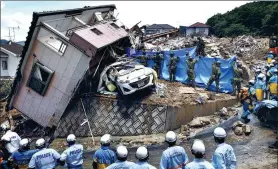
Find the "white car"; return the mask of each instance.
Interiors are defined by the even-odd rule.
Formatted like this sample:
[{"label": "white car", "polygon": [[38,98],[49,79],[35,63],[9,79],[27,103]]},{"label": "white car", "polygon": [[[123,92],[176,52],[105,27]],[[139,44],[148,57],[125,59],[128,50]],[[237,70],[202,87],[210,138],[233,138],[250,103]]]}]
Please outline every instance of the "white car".
[{"label": "white car", "polygon": [[[139,64],[136,64],[129,61],[119,61],[121,62],[116,62],[106,67],[102,72],[100,76],[101,77],[99,83],[98,88],[98,92],[99,92],[104,89],[103,85],[111,84],[111,83],[115,85],[120,93],[123,95],[128,95],[133,93],[139,90],[141,90],[155,85],[155,82],[157,78],[157,76],[156,72],[152,69]],[[113,87],[109,89],[115,89]],[[112,92],[114,91],[109,91]]]}]

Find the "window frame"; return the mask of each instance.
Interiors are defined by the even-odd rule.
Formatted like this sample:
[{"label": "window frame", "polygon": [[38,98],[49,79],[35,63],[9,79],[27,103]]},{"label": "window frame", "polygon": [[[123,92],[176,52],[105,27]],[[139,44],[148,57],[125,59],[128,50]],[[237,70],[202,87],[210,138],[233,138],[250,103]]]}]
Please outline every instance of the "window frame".
[{"label": "window frame", "polygon": [[[9,70],[8,69],[8,60],[6,59],[1,58],[1,66],[2,70]],[[5,69],[4,69],[3,62],[6,62],[6,66]]]},{"label": "window frame", "polygon": [[[56,37],[51,36],[53,37],[52,38],[60,42],[61,42],[61,44],[59,48],[58,49],[53,45],[51,43],[50,44],[48,40],[46,41],[47,45],[51,47],[52,49],[53,47],[52,51],[54,48],[56,52],[63,56],[65,53],[66,49],[68,45],[67,43],[66,43],[62,40]],[[51,37],[50,38],[51,40]],[[63,47],[65,48],[62,48]]]},{"label": "window frame", "polygon": [[[33,63],[31,71],[29,76],[28,79],[26,86],[31,89],[37,93],[42,96],[44,96],[49,86],[51,80],[54,74],[54,71],[53,71],[38,61],[37,61]],[[46,82],[45,83],[41,81],[35,77],[34,76],[35,71],[37,66],[38,66],[42,69],[48,73],[49,73],[49,75]],[[34,79],[38,80],[45,85],[44,88],[40,94],[40,92],[36,90],[31,86],[30,85],[31,78],[36,78]]]}]

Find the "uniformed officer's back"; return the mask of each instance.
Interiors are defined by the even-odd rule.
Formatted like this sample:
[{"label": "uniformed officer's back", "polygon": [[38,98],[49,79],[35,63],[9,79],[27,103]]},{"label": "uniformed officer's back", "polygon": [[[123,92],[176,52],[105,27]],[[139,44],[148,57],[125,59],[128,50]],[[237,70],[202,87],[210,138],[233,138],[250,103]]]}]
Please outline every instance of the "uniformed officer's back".
[{"label": "uniformed officer's back", "polygon": [[128,152],[125,146],[119,146],[116,151],[117,159],[117,161],[106,168],[107,169],[130,169],[135,163],[127,161]]}]

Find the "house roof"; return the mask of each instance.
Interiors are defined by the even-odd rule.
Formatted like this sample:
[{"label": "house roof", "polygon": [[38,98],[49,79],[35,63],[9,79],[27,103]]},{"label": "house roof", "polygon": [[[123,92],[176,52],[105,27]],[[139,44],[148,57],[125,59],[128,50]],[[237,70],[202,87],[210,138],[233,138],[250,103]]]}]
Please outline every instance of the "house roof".
[{"label": "house roof", "polygon": [[193,28],[197,27],[204,28],[208,28],[211,26],[198,22],[195,23],[189,26],[189,28],[192,28],[195,27]]},{"label": "house roof", "polygon": [[176,28],[168,24],[154,24],[149,26],[145,29],[174,29]]},{"label": "house roof", "polygon": [[7,99],[6,110],[8,110],[10,109],[9,105],[12,97],[15,92],[17,84],[21,79],[22,78],[21,71],[20,71],[25,57],[26,53],[27,52],[31,41],[33,36],[33,33],[36,27],[37,23],[39,17],[44,16],[54,15],[61,14],[70,14],[83,12],[88,10],[106,8],[110,8],[115,9],[116,7],[113,3],[112,5],[108,5],[92,6],[86,6],[83,8],[70,9],[62,10],[51,11],[37,12],[33,12],[33,16],[30,28],[29,29],[23,49],[22,53],[21,54],[21,58],[19,62],[18,68],[17,68],[15,77],[11,91]]},{"label": "house roof", "polygon": [[17,55],[20,55],[22,53],[23,47],[22,45],[12,42],[8,42],[7,44],[1,44],[0,46],[5,49]]}]

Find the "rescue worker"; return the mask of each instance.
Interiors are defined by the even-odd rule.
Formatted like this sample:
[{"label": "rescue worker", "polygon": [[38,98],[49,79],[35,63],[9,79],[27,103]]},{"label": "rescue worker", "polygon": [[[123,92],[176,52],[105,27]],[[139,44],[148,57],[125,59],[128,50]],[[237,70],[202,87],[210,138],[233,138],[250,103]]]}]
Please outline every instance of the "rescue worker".
[{"label": "rescue worker", "polygon": [[117,158],[115,153],[110,148],[111,136],[110,134],[106,134],[102,136],[100,140],[101,148],[97,150],[93,156],[93,169],[103,169],[116,162]]},{"label": "rescue worker", "polygon": [[46,143],[44,139],[42,138],[41,138],[36,141],[36,148],[40,150],[39,151],[33,155],[29,163],[29,169],[55,169],[57,165],[60,161],[60,154],[55,150],[50,148],[46,148]]},{"label": "rescue worker", "polygon": [[186,165],[186,169],[214,169],[214,167],[209,162],[204,159],[205,150],[205,146],[202,140],[196,139],[196,141],[195,139],[191,148],[191,151],[192,153],[195,157],[192,162],[191,162]]},{"label": "rescue worker", "polygon": [[9,169],[8,164],[8,159],[10,155],[9,151],[7,150],[5,145],[6,145],[7,142],[10,142],[10,138],[7,136],[3,136],[0,141],[0,168],[3,169],[1,168],[5,169]]},{"label": "rescue worker", "polygon": [[177,62],[179,61],[179,57],[175,57],[173,52],[171,52],[170,55],[170,62],[168,66],[169,66],[169,70],[170,82],[171,82],[175,81],[176,75]]},{"label": "rescue worker", "polygon": [[274,56],[273,51],[270,51],[266,57],[267,59],[267,63],[271,63],[272,59],[274,59]]},{"label": "rescue worker", "polygon": [[165,142],[167,142],[169,146],[164,152],[163,150],[162,157],[160,163],[160,169],[171,169],[175,168],[176,169],[183,169],[188,161],[188,157],[183,147],[179,146],[176,145],[177,138],[176,134],[172,131],[168,131],[170,132],[167,132],[165,138]]},{"label": "rescue worker", "polygon": [[6,148],[9,152],[11,154],[19,149],[20,141],[21,139],[17,133],[10,130],[10,126],[8,125],[2,124],[1,127],[4,132],[5,130],[5,134],[1,137],[3,138],[4,136],[11,139],[10,140],[9,142],[6,142],[5,146]]},{"label": "rescue worker", "polygon": [[60,159],[60,163],[63,167],[66,163],[67,168],[70,169],[83,169],[83,165],[82,167],[83,161],[83,146],[80,144],[76,144],[76,138],[74,134],[69,134],[71,135],[68,135],[66,140],[68,144],[69,149],[68,147],[61,155]]},{"label": "rescue worker", "polygon": [[258,78],[254,86],[256,91],[256,95],[257,101],[262,101],[264,98],[264,94],[266,89],[266,85],[263,78],[264,78],[264,75],[263,74],[259,74],[258,77]]},{"label": "rescue worker", "polygon": [[270,99],[276,99],[277,101],[278,97],[278,69],[275,69],[274,71],[274,75],[270,78],[268,82],[269,86]]},{"label": "rescue worker", "polygon": [[267,74],[266,72],[267,78],[267,82],[269,80],[274,73],[275,72],[273,72],[275,68],[273,63],[272,62],[269,66],[268,70],[267,68]]},{"label": "rescue worker", "polygon": [[254,87],[255,84],[255,80],[253,79],[249,81],[248,84],[248,95],[253,99],[251,100],[256,100],[256,91]]},{"label": "rescue worker", "polygon": [[212,156],[212,164],[215,169],[235,169],[237,164],[236,163],[236,157],[234,153],[234,151],[231,145],[225,143],[226,133],[226,132],[223,128],[219,127],[216,127],[214,131],[214,138],[217,145],[217,147],[215,151]]},{"label": "rescue worker", "polygon": [[161,51],[160,55],[157,51],[155,58],[154,56],[154,64],[155,62],[154,68],[157,73],[159,79],[160,77],[160,72],[161,66],[161,62],[164,58],[163,55],[163,51]]},{"label": "rescue worker", "polygon": [[138,148],[136,152],[135,156],[138,161],[137,160],[136,164],[131,167],[133,169],[155,169],[157,168],[151,165],[147,162],[149,158],[149,153],[146,147],[142,146]]},{"label": "rescue worker", "polygon": [[232,80],[233,92],[234,97],[236,94],[236,90],[237,92],[238,93],[239,93],[241,88],[242,77],[243,73],[242,68],[241,70],[242,66],[241,63],[238,63],[236,67],[236,61],[233,65],[233,73],[234,75]]},{"label": "rescue worker", "polygon": [[246,123],[250,122],[250,119],[248,119],[248,115],[251,114],[252,110],[253,112],[253,103],[251,95],[248,94],[248,88],[243,87],[245,88],[242,89],[243,91],[240,96],[240,100],[243,107],[243,112],[241,117],[244,121]]},{"label": "rescue worker", "polygon": [[196,38],[198,39],[197,50],[197,55],[200,56],[205,56],[204,47],[205,49],[205,44],[201,37]]},{"label": "rescue worker", "polygon": [[255,79],[257,82],[258,75],[261,74],[261,69],[256,69],[255,72]]},{"label": "rescue worker", "polygon": [[20,141],[20,146],[19,150],[13,153],[12,154],[8,160],[9,166],[16,166],[16,168],[21,169],[28,169],[28,165],[32,157],[35,153],[39,151],[38,149],[30,150],[30,141],[26,138],[25,138]]},{"label": "rescue worker", "polygon": [[278,61],[274,60],[272,60],[272,64],[269,66],[271,66],[267,74],[269,77],[270,79],[271,77],[274,73],[274,70],[277,69],[278,69]]},{"label": "rescue worker", "polygon": [[195,65],[197,61],[198,63],[199,59],[194,60],[192,56],[189,56],[188,60],[186,60],[187,65],[188,69],[187,71],[188,79],[189,80],[187,80],[190,85],[191,82],[192,87],[196,88],[195,87]]},{"label": "rescue worker", "polygon": [[118,147],[116,151],[117,161],[106,168],[107,169],[125,169],[125,168],[127,169],[132,167],[135,163],[128,161],[127,160],[128,155],[128,151],[126,147],[121,145],[121,146]]},{"label": "rescue worker", "polygon": [[148,56],[147,56],[145,51],[142,52],[144,53],[140,56],[136,58],[140,59],[140,63],[146,67],[148,66]]},{"label": "rescue worker", "polygon": [[216,85],[216,90],[218,93],[219,89],[219,84],[221,73],[220,64],[222,63],[219,61],[217,61],[216,64],[213,64],[212,69],[212,74],[207,84],[206,89],[207,90],[208,90],[211,84],[215,81]]}]

